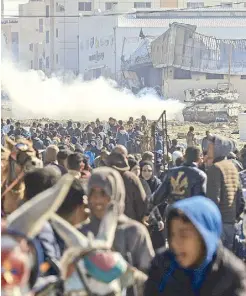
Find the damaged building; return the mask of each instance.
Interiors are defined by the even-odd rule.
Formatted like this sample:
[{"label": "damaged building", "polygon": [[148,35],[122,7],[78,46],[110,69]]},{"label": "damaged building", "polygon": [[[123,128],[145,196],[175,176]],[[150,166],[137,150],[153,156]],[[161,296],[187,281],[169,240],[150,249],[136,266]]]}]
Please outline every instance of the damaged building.
[{"label": "damaged building", "polygon": [[142,46],[137,49],[124,64],[124,69],[136,73],[142,86],[155,87],[158,83],[165,98],[175,98],[181,100],[185,100],[185,95],[184,91],[187,89],[216,89],[218,84],[229,83],[231,88],[239,93],[239,102],[246,103],[246,90],[244,84],[246,77],[246,39],[234,39],[236,40],[219,39],[212,36],[207,36],[196,32],[196,26],[176,22],[171,24],[166,32],[152,41],[146,38],[143,38]]}]

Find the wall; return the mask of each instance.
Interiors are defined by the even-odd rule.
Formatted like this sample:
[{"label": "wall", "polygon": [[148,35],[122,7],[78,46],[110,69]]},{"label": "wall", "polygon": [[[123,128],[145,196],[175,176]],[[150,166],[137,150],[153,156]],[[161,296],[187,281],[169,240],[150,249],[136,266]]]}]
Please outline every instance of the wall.
[{"label": "wall", "polygon": [[5,46],[2,46],[2,56],[5,55],[9,56],[12,60],[18,62],[19,58],[19,24],[18,20],[14,19],[2,19],[1,22],[1,28],[2,36],[4,39]]},{"label": "wall", "polygon": [[84,74],[92,69],[108,67],[114,74],[115,61],[114,56],[115,47],[114,38],[114,27],[116,26],[117,16],[106,16],[108,17],[100,16],[96,17],[85,18],[81,18],[80,21],[79,31],[80,33],[80,73]]},{"label": "wall", "polygon": [[[80,21],[80,73],[83,74],[90,69],[107,67],[114,78],[115,69],[116,67],[116,72],[120,72],[122,51],[124,54],[126,59],[136,50],[141,41],[139,35],[141,28],[123,28],[117,27],[117,16],[96,16],[88,18],[81,18]],[[163,32],[163,28],[144,28],[143,30],[144,34],[158,36]],[[115,50],[115,36],[116,38],[116,53]],[[108,41],[110,43],[106,45]]]},{"label": "wall", "polygon": [[178,6],[178,2],[180,1],[176,0],[160,0],[160,7],[163,8],[177,8]]},{"label": "wall", "polygon": [[224,3],[232,3],[233,7],[242,7],[241,5],[239,6],[242,2],[246,2],[246,1],[239,1],[238,5],[237,3],[237,2],[225,0],[177,0],[178,2],[178,8],[183,8],[187,7],[187,2],[195,2],[197,3],[202,2],[204,3],[204,7],[209,6],[216,6],[220,5]]},{"label": "wall", "polygon": [[[43,65],[42,69],[45,70],[45,56],[50,54],[46,50],[46,41],[45,43],[46,31],[51,30],[46,22],[45,13],[45,1],[35,1],[24,4],[19,5],[19,19],[20,31],[19,42],[20,62],[24,67],[30,69],[31,67],[34,69],[40,69],[39,60],[41,60]],[[43,21],[43,32],[40,32],[39,27],[39,21],[41,18]],[[31,43],[33,45],[33,49],[31,51],[30,47]],[[39,18],[31,16],[36,16],[38,11]],[[29,16],[31,17],[25,17]]]},{"label": "wall", "polygon": [[[185,98],[184,94],[184,90],[191,88],[216,88],[218,83],[226,83],[229,81],[226,79],[222,80],[218,79],[206,79],[206,76],[202,74],[200,75],[197,74],[192,76],[193,79],[167,79],[164,81],[162,81],[162,85],[163,89],[164,92],[167,97],[174,98],[183,101]],[[244,104],[246,104],[246,94],[245,81],[243,78],[242,80],[240,76],[231,76],[231,84],[233,84],[234,88],[235,89],[239,92],[240,96],[239,101]]]},{"label": "wall", "polygon": [[160,1],[158,0],[94,0],[93,3],[94,10],[95,9],[100,9],[101,11],[105,11],[105,3],[107,2],[118,3],[113,9],[113,11],[118,11],[125,12],[130,11],[133,7],[134,9],[134,2],[151,2],[151,8],[160,8]]},{"label": "wall", "polygon": [[[78,49],[79,21],[78,0],[61,0],[55,1],[54,10],[55,15],[57,15],[57,18],[54,18],[54,71],[61,72],[71,71],[77,74],[78,70]],[[60,10],[57,4],[64,7],[64,11]],[[58,32],[58,37],[56,37],[56,32]]]}]

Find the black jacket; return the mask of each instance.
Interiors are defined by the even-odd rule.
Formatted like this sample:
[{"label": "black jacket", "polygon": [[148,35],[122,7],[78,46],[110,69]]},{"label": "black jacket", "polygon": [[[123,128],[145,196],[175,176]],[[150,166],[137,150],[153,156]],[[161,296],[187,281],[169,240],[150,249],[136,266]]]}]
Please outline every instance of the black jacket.
[{"label": "black jacket", "polygon": [[171,260],[169,256],[169,250],[156,256],[152,262],[149,272],[149,276],[145,286],[145,290],[144,295],[147,296],[153,295],[154,296],[246,296],[246,268],[242,261],[228,250],[221,246],[218,250],[217,254],[212,263],[208,267],[204,281],[199,292],[195,293],[192,289],[192,285],[191,280],[187,274],[181,269],[175,269],[167,279],[163,292],[159,292],[159,287],[164,276],[169,272],[171,265]]},{"label": "black jacket", "polygon": [[171,204],[176,201],[185,198],[198,195],[206,196],[207,177],[205,173],[199,169],[195,164],[185,164],[181,166],[171,169],[167,172],[162,184],[160,185],[158,189],[154,192],[152,201],[153,205],[157,205],[163,202],[164,200],[169,202]]}]

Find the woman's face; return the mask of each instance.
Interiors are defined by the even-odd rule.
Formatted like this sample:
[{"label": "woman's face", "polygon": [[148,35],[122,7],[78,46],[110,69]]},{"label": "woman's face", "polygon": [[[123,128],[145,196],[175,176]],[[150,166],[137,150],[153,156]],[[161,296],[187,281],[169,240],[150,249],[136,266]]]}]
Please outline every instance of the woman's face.
[{"label": "woman's face", "polygon": [[138,178],[140,175],[140,169],[139,165],[135,165],[132,169],[131,172],[133,172]]},{"label": "woman's face", "polygon": [[142,169],[142,175],[143,179],[147,181],[150,180],[153,174],[153,170],[151,166],[149,165],[144,165]]}]

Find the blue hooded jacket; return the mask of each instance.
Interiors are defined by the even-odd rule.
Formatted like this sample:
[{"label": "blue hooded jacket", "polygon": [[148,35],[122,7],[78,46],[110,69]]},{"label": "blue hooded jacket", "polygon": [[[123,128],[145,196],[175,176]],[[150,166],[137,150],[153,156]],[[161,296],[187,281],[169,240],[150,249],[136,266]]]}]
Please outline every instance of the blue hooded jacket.
[{"label": "blue hooded jacket", "polygon": [[187,198],[177,202],[173,204],[171,209],[177,209],[184,213],[185,215],[192,223],[198,231],[203,239],[206,247],[206,256],[202,264],[196,269],[185,269],[179,265],[175,258],[174,254],[171,255],[173,259],[169,271],[165,274],[159,287],[159,291],[163,292],[167,283],[169,278],[176,268],[182,269],[191,277],[192,281],[192,285],[194,293],[197,294],[205,278],[206,273],[208,265],[212,262],[213,258],[216,253],[220,241],[220,237],[222,232],[222,221],[220,212],[218,208],[214,202],[207,198],[202,196],[194,196],[196,197]]}]

